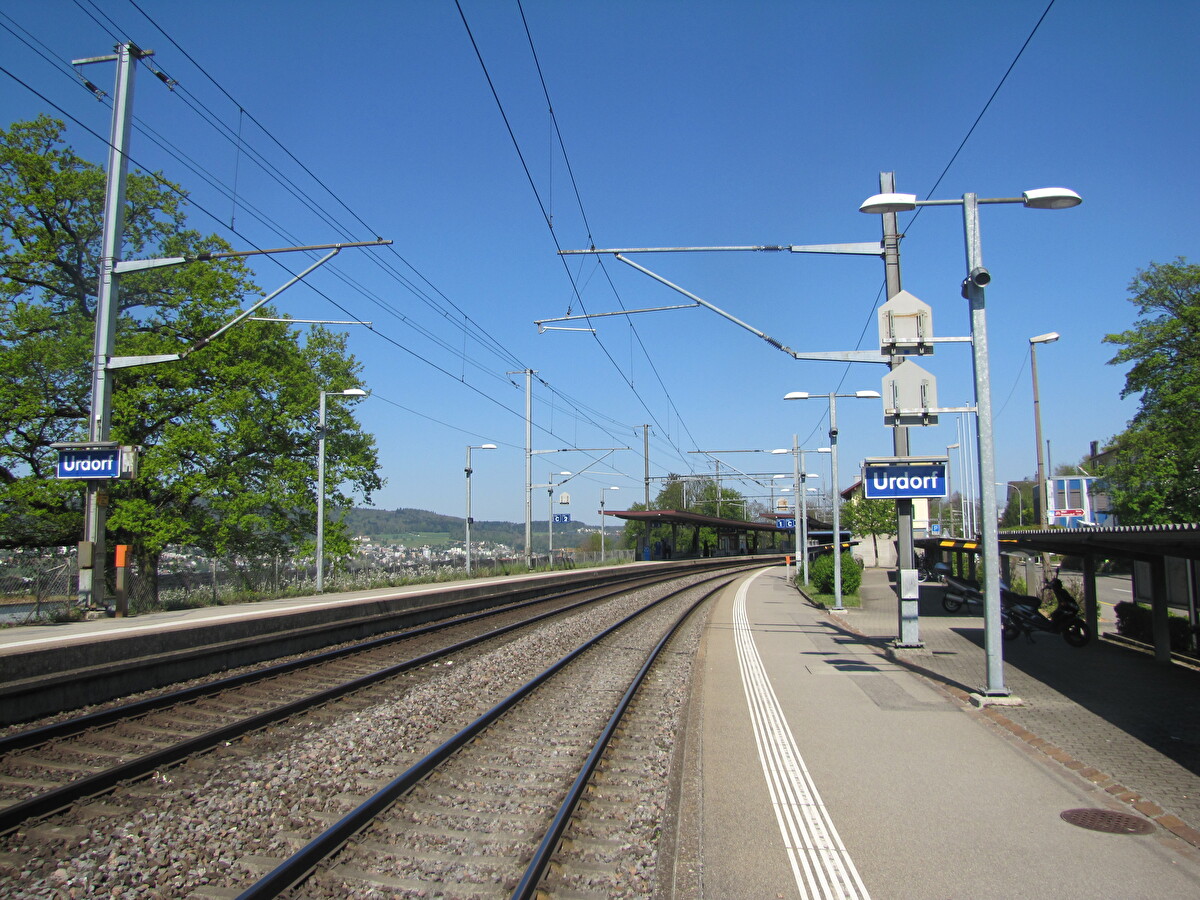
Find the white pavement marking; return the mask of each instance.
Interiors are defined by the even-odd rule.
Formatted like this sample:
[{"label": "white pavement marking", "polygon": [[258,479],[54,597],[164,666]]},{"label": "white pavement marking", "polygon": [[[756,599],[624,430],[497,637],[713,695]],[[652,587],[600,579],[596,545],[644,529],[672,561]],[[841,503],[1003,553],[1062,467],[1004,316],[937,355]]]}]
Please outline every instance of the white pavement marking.
[{"label": "white pavement marking", "polygon": [[746,599],[750,585],[760,575],[761,571],[741,584],[737,592],[734,607],[734,629],[738,659],[760,759],[780,829],[800,894],[805,898],[846,898],[850,900],[868,900],[869,895],[824,806],[801,757],[756,647],[746,613]]}]

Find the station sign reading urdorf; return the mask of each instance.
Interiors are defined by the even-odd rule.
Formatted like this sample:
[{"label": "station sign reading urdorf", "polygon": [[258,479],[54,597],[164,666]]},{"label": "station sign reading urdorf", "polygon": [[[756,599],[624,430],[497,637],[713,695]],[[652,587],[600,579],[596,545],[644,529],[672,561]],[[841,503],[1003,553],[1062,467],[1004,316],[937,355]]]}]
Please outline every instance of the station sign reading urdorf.
[{"label": "station sign reading urdorf", "polygon": [[947,470],[948,460],[941,458],[904,458],[906,459],[866,460],[863,471],[864,495],[867,499],[944,498],[948,496]]},{"label": "station sign reading urdorf", "polygon": [[85,445],[55,444],[58,453],[56,476],[60,479],[128,479],[135,477],[137,465],[136,448],[116,445]]}]

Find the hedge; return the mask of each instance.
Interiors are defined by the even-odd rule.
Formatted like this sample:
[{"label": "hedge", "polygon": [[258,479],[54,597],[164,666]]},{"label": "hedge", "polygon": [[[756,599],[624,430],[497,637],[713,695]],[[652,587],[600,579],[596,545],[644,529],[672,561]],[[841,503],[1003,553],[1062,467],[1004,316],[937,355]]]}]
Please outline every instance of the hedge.
[{"label": "hedge", "polygon": [[[1121,601],[1114,606],[1117,623],[1117,630],[1120,635],[1149,644],[1154,643],[1151,609],[1130,601]],[[1168,623],[1171,651],[1185,653],[1189,651],[1190,623],[1186,617],[1169,614]]]}]

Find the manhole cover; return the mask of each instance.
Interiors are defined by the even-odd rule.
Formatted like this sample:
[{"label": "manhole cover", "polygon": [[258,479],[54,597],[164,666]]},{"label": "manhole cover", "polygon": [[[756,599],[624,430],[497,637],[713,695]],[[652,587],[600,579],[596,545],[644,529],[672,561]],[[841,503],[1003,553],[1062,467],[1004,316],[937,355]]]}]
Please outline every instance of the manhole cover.
[{"label": "manhole cover", "polygon": [[1085,829],[1115,834],[1151,834],[1157,829],[1153,822],[1132,814],[1101,809],[1080,808],[1067,810],[1060,814],[1061,818],[1069,823]]}]

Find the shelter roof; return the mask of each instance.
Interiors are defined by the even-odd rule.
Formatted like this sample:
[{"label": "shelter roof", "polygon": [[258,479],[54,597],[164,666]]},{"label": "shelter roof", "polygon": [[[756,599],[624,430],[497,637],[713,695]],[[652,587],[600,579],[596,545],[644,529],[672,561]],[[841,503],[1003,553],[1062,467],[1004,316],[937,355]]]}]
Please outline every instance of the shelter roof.
[{"label": "shelter roof", "polygon": [[627,510],[623,511],[605,510],[603,514],[627,520],[666,524],[712,527],[720,530],[741,531],[778,532],[782,530],[772,523],[754,522],[708,516],[684,511],[666,510]]},{"label": "shelter roof", "polygon": [[[1031,552],[1050,552],[1065,555],[1088,555],[1109,558],[1153,559],[1165,556],[1200,559],[1200,522],[1167,525],[1090,527],[1001,532],[999,542],[1002,550],[1023,550]],[[927,538],[914,542],[925,548],[954,550],[977,551],[979,542],[940,538]]]}]

